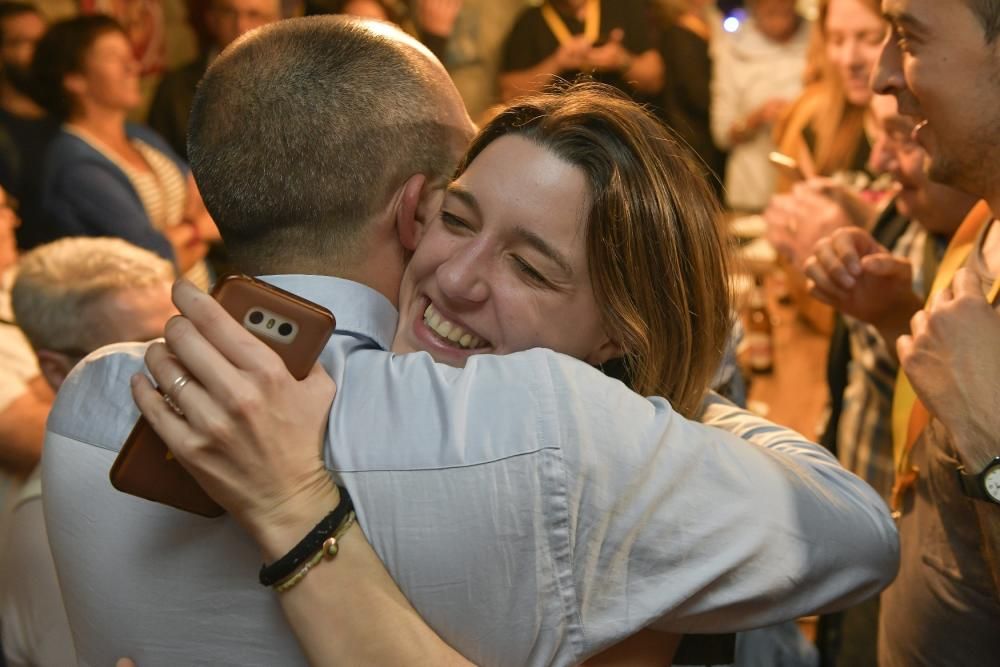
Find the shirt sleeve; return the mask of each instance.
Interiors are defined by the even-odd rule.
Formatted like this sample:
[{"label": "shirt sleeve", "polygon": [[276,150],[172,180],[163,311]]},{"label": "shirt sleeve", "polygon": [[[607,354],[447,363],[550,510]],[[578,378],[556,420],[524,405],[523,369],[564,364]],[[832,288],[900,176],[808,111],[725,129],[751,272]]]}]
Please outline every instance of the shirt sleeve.
[{"label": "shirt sleeve", "polygon": [[832,611],[866,599],[891,583],[898,565],[898,537],[882,499],[860,479],[843,469],[826,450],[791,431],[736,408],[719,397],[710,400],[700,424],[680,417],[663,399],[642,399],[596,376],[588,379],[583,391],[579,371],[560,362],[551,366],[556,387],[575,386],[581,408],[560,421],[568,480],[575,480],[572,505],[578,505],[574,573],[578,590],[584,591],[581,616],[595,619],[590,631],[615,637],[621,618],[648,620],[647,626],[669,632],[726,632],[768,625],[803,615]]},{"label": "shirt sleeve", "polygon": [[[573,605],[595,645],[610,642],[639,626],[681,632],[726,632],[763,626],[802,615],[851,605],[872,595],[893,580],[898,562],[897,532],[880,497],[821,448],[798,435],[714,398],[705,411],[705,424],[681,418],[664,399],[641,397],[584,363],[543,349],[503,356],[477,355],[461,370],[434,364],[426,354],[397,355],[390,365],[358,363],[359,352],[347,366],[331,416],[329,442],[350,442],[359,436],[344,425],[365,423],[364,442],[391,442],[384,465],[396,468],[460,467],[470,460],[488,461],[540,451],[555,452],[560,472],[547,481],[538,502],[547,521],[552,553],[568,554],[566,571],[560,574],[561,595]],[[337,470],[358,470],[357,456],[367,457],[369,467],[382,465],[354,447],[344,447],[328,465]]]}]

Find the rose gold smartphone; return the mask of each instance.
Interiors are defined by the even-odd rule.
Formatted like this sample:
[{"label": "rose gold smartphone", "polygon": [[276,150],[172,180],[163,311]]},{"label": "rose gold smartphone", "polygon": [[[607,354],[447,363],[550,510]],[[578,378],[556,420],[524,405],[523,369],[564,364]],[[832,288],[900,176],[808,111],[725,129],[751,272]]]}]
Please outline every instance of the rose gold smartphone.
[{"label": "rose gold smartphone", "polygon": [[[212,294],[227,311],[247,329],[275,351],[283,360],[291,375],[300,381],[307,376],[334,331],[336,319],[328,309],[245,275],[228,275],[219,280]],[[208,517],[217,517],[224,513],[223,508],[213,501],[170,453],[165,444],[144,418],[140,417],[127,439],[110,471],[111,485],[123,492]]]}]

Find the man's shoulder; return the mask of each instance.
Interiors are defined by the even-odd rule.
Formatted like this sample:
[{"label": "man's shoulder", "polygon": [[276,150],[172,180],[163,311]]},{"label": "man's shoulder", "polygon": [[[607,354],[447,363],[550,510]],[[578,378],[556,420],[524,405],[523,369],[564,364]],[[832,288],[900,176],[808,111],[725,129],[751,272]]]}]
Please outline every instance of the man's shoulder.
[{"label": "man's shoulder", "polygon": [[58,393],[47,423],[47,431],[113,451],[118,450],[139,414],[131,395],[130,379],[135,373],[143,372],[146,343],[121,343],[102,348],[82,360],[67,377]]},{"label": "man's shoulder", "polygon": [[[331,419],[331,437],[338,467],[383,465],[393,469],[472,465],[551,449],[580,449],[586,441],[626,443],[648,440],[657,422],[673,414],[667,401],[643,398],[620,383],[581,361],[542,348],[506,355],[476,355],[461,369],[435,363],[427,353],[392,355],[381,351],[362,350],[348,355]],[[366,448],[362,451],[355,447],[362,437]]]}]

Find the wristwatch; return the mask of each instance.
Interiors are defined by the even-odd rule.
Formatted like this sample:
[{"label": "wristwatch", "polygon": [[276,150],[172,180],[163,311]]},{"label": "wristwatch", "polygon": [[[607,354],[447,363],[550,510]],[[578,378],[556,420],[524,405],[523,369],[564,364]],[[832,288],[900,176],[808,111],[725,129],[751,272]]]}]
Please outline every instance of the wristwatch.
[{"label": "wristwatch", "polygon": [[987,501],[1000,505],[1000,456],[996,456],[988,463],[979,474],[967,474],[964,467],[960,465],[957,470],[960,485],[965,495],[973,499]]}]

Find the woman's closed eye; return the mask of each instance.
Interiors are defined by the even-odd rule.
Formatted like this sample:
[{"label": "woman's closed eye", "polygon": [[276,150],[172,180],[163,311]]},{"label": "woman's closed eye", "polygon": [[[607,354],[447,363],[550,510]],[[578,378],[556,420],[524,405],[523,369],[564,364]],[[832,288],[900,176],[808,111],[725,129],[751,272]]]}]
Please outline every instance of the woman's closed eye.
[{"label": "woman's closed eye", "polygon": [[441,211],[440,215],[442,221],[446,227],[456,231],[464,230],[471,231],[473,230],[470,224],[463,219],[450,212],[445,211]]},{"label": "woman's closed eye", "polygon": [[518,256],[513,256],[513,260],[519,272],[524,276],[526,280],[543,287],[551,287],[551,283],[547,280],[545,276],[524,259]]}]

